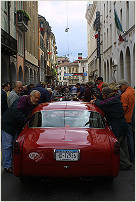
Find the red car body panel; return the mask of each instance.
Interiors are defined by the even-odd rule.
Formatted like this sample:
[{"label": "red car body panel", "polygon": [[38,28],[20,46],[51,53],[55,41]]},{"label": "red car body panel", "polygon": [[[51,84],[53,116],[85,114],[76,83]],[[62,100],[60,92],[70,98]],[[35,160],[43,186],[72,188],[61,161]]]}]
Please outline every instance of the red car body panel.
[{"label": "red car body panel", "polygon": [[[68,127],[62,128],[29,128],[27,124],[24,129],[20,134],[17,140],[19,144],[20,148],[20,153],[14,153],[14,176],[49,176],[68,177],[91,176],[116,176],[118,175],[120,159],[120,155],[114,153],[114,145],[117,140],[112,132],[107,125],[105,129],[85,128],[72,128]],[[38,111],[45,110],[89,110],[99,112],[103,116],[103,112],[98,108],[88,103],[76,102],[61,102],[40,104],[39,106],[35,108],[32,114]],[[80,149],[80,159],[77,161],[56,161],[54,157],[54,149]],[[38,152],[38,157],[34,159],[29,158],[29,154],[33,152]]]}]

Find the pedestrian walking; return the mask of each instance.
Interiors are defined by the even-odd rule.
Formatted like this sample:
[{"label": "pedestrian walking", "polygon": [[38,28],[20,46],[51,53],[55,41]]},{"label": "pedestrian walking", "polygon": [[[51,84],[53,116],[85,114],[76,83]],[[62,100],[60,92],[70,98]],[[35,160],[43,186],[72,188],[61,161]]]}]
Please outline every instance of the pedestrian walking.
[{"label": "pedestrian walking", "polygon": [[7,99],[8,107],[10,107],[15,100],[18,99],[22,91],[22,82],[20,81],[15,81],[17,82],[13,83],[13,89],[9,94],[8,98]]},{"label": "pedestrian walking", "polygon": [[16,138],[21,131],[28,119],[31,113],[34,108],[38,103],[40,98],[40,92],[36,90],[33,90],[30,95],[20,97],[14,101],[14,102],[3,115],[2,124],[1,122],[2,130],[2,165],[4,168],[6,172],[12,173],[12,157],[13,143],[14,143]]},{"label": "pedestrian walking", "polygon": [[99,107],[104,111],[108,124],[109,125],[111,126],[113,132],[117,138],[120,143],[120,168],[123,169],[129,169],[132,165],[129,160],[129,157],[127,144],[126,139],[127,141],[127,135],[128,127],[124,117],[124,113],[122,105],[120,100],[120,96],[115,94],[115,92],[111,89],[108,87],[106,87],[102,89],[102,95],[104,100],[100,100],[98,99],[90,101],[92,103]]},{"label": "pedestrian walking", "polygon": [[134,141],[133,137],[132,122],[132,117],[134,108],[135,100],[135,92],[134,88],[130,87],[128,82],[124,80],[121,80],[118,82],[119,86],[119,87],[122,93],[121,96],[121,101],[123,106],[124,114],[126,121],[128,125],[128,131],[127,138],[129,151],[130,157],[131,162],[134,162]]}]

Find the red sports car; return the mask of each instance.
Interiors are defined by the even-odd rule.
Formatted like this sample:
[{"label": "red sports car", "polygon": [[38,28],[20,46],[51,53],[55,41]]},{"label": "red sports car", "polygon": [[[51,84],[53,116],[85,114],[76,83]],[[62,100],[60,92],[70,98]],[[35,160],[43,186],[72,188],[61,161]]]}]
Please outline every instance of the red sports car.
[{"label": "red sports car", "polygon": [[113,133],[107,124],[102,111],[94,105],[87,103],[72,101],[65,101],[63,102],[56,102],[40,104],[34,110],[30,119],[18,137],[14,146],[14,156],[13,160],[14,166],[14,175],[22,178],[28,176],[41,176],[64,177],[105,176],[114,177],[118,175],[120,162],[120,149],[119,144]]}]

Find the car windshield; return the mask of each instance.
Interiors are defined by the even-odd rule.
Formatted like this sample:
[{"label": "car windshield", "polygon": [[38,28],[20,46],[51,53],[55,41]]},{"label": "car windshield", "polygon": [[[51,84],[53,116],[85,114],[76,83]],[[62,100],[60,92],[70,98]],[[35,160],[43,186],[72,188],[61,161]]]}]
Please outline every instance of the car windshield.
[{"label": "car windshield", "polygon": [[82,110],[83,111],[77,110],[49,110],[47,111],[43,111],[37,112],[34,114],[29,122],[29,127],[32,128],[38,128],[57,127],[72,127],[89,128],[103,128],[105,127],[105,123],[104,120],[100,114],[100,113],[92,111]]}]

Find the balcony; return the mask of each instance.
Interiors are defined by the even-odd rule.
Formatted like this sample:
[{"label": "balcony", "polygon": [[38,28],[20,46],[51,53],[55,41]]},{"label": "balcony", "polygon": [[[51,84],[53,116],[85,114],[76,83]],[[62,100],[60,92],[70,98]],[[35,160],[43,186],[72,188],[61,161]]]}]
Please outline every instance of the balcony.
[{"label": "balcony", "polygon": [[1,30],[1,48],[2,52],[4,52],[9,55],[12,56],[12,55],[16,55],[17,53],[17,40],[15,39],[2,29]]},{"label": "balcony", "polygon": [[30,19],[30,18],[27,13],[23,10],[18,10],[17,13],[17,24],[20,30],[24,32],[27,32],[28,28],[28,22]]}]

